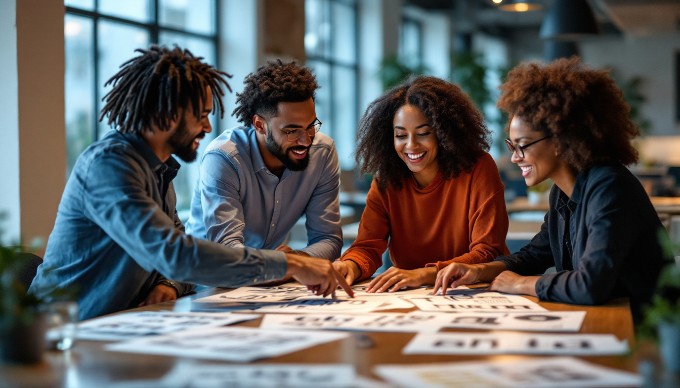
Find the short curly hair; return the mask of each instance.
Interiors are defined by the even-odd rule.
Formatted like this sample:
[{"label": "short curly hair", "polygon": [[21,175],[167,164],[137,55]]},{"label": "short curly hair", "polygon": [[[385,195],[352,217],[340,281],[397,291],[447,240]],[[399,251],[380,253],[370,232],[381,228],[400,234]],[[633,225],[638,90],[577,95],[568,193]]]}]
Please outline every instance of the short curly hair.
[{"label": "short curly hair", "polygon": [[394,138],[393,119],[398,109],[406,104],[419,108],[428,119],[438,141],[437,163],[445,179],[457,177],[460,173],[470,171],[483,152],[489,149],[489,133],[482,115],[468,96],[456,85],[433,76],[413,76],[403,83],[393,88],[370,104],[360,121],[356,159],[362,173],[374,174],[379,188],[384,191],[388,186],[396,188],[402,187],[403,181],[411,176],[411,172],[394,150]]},{"label": "short curly hair", "polygon": [[[609,71],[589,69],[579,61],[578,57],[560,59],[545,65],[534,62],[520,64],[509,72],[505,83],[500,86],[501,95],[497,103],[498,107],[512,116],[519,116],[533,128],[542,132],[546,135],[551,135],[565,161],[578,171],[585,170],[597,164],[610,164],[614,163],[626,165],[634,163],[638,160],[638,154],[630,141],[640,133],[630,117],[630,107],[625,101],[622,92],[609,75]],[[509,125],[504,130],[509,131]]]},{"label": "short curly hair", "polygon": [[268,63],[247,76],[244,81],[245,87],[241,93],[237,93],[236,106],[232,114],[238,121],[247,126],[252,125],[252,117],[257,114],[266,118],[271,118],[277,114],[277,107],[279,102],[301,102],[315,97],[315,92],[319,87],[315,76],[309,68],[298,65],[294,62],[284,63],[279,59]]},{"label": "short curly hair", "polygon": [[189,50],[180,48],[176,45],[171,48],[152,44],[147,50],[141,49],[134,50],[141,54],[129,60],[121,65],[121,69],[106,82],[105,86],[111,84],[112,88],[104,97],[105,104],[100,113],[99,121],[108,116],[107,123],[123,133],[140,133],[155,125],[162,131],[169,130],[171,121],[177,118],[179,113],[191,106],[194,116],[198,118],[201,114],[200,107],[207,97],[206,89],[210,88],[215,109],[222,118],[224,109],[221,98],[224,94],[223,86],[231,92],[227,79],[232,76],[203,62],[203,58],[194,56]]}]

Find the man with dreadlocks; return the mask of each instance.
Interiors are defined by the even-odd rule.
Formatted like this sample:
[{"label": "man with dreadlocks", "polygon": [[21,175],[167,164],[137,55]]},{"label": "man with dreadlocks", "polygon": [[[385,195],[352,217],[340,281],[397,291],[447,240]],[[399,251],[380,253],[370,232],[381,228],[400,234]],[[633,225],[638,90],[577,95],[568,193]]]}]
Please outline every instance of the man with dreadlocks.
[{"label": "man with dreadlocks", "polygon": [[339,284],[351,294],[351,290],[326,260],[273,251],[228,247],[185,234],[176,212],[176,196],[171,182],[180,167],[172,154],[188,162],[195,160],[199,140],[212,130],[208,117],[215,105],[222,115],[223,86],[231,91],[226,78],[231,76],[215,69],[190,53],[177,47],[171,49],[154,45],[147,50],[137,50],[140,55],[124,63],[120,71],[107,82],[113,87],[106,97],[100,120],[108,115],[108,123],[116,128],[91,145],[80,155],[67,182],[44,258],[29,291],[43,297],[56,290],[77,288],[81,320],[142,305],[173,299],[190,289],[190,285],[174,282],[167,279],[218,286],[236,286],[291,277],[306,285],[318,295],[331,295]]},{"label": "man with dreadlocks", "polygon": [[244,125],[226,131],[211,142],[201,160],[200,176],[192,199],[191,214],[186,230],[193,235],[233,247],[247,247],[293,251],[286,245],[286,239],[293,226],[304,214],[309,245],[295,253],[333,260],[339,256],[342,243],[339,209],[339,166],[337,153],[332,139],[319,131],[321,124],[316,115],[314,97],[318,84],[312,72],[306,67],[279,61],[270,62],[245,78],[243,91],[237,94],[236,108],[232,114]]}]

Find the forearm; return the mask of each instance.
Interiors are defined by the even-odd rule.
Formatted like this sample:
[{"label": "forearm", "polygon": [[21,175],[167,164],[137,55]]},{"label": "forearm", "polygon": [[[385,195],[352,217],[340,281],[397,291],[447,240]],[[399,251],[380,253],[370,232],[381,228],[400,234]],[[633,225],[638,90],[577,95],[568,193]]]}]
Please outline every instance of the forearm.
[{"label": "forearm", "polygon": [[507,269],[505,263],[500,261],[493,261],[495,262],[480,264],[474,264],[473,266],[478,268],[479,272],[477,279],[478,282],[491,282],[501,273]]}]

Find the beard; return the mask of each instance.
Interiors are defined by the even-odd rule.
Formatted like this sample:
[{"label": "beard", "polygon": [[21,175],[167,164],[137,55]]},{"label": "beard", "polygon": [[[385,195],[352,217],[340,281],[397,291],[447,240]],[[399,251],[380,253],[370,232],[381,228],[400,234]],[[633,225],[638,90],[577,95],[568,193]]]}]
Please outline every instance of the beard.
[{"label": "beard", "polygon": [[[299,160],[290,158],[283,149],[282,146],[275,141],[272,135],[271,131],[267,134],[266,143],[267,150],[283,163],[286,168],[292,171],[301,171],[305,169],[308,165],[309,161],[309,151],[304,159]],[[295,150],[305,150],[312,147],[297,146],[293,146],[288,149],[288,151]]]},{"label": "beard", "polygon": [[205,132],[201,131],[199,135],[193,136],[191,135],[186,127],[185,119],[183,117],[178,125],[178,127],[174,134],[169,138],[168,143],[173,149],[175,155],[185,162],[193,162],[197,157],[197,149],[194,149],[193,144],[194,140],[203,138],[205,136]]}]

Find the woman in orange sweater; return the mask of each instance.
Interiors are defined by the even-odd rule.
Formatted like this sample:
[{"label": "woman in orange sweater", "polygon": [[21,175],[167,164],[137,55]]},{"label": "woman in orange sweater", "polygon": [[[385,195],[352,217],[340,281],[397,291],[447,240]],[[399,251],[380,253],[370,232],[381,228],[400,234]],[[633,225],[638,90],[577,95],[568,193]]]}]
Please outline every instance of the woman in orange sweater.
[{"label": "woman in orange sweater", "polygon": [[372,173],[375,178],[368,193],[366,207],[361,219],[357,239],[334,265],[349,283],[370,278],[382,264],[382,254],[388,246],[393,267],[371,280],[367,292],[396,291],[403,288],[434,284],[438,270],[453,262],[470,263],[484,263],[508,252],[505,243],[508,226],[503,187],[495,162],[487,152],[489,132],[480,113],[466,94],[456,85],[434,77],[420,76],[411,79],[389,91],[370,104],[360,122],[356,159],[363,173]]}]

